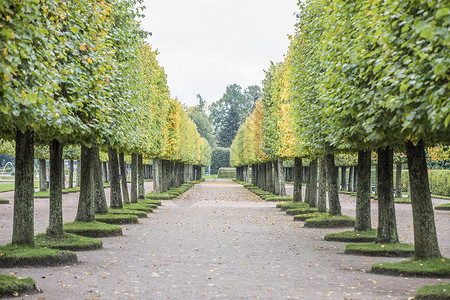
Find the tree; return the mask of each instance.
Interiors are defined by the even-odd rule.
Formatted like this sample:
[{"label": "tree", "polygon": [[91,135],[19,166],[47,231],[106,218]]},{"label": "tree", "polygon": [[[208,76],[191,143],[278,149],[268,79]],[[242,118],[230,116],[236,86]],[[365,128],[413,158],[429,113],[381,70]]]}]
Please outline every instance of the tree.
[{"label": "tree", "polygon": [[198,94],[197,97],[199,101],[198,105],[189,108],[189,112],[188,115],[196,125],[199,133],[201,137],[205,138],[211,146],[214,146],[214,139],[213,134],[214,132],[210,118],[207,116],[206,111],[207,106],[206,105],[206,101],[202,98],[200,94]]}]

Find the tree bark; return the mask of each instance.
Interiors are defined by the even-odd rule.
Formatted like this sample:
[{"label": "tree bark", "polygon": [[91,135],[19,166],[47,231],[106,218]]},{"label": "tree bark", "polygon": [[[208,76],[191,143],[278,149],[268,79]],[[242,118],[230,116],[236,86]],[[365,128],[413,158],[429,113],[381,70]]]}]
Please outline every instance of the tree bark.
[{"label": "tree bark", "polygon": [[62,188],[61,173],[63,161],[62,157],[63,149],[63,145],[57,140],[52,140],[49,145],[50,155],[50,179],[49,214],[49,226],[47,231],[47,235],[59,237],[63,236],[63,224],[62,201]]},{"label": "tree bark", "polygon": [[74,167],[74,163],[72,159],[70,160],[69,161],[69,175],[68,188],[73,188],[73,179]]},{"label": "tree bark", "polygon": [[66,179],[65,176],[65,172],[64,159],[61,165],[60,173],[61,179],[60,177],[61,183],[61,189],[65,189],[65,183]]},{"label": "tree bark", "polygon": [[371,224],[371,206],[370,202],[371,198],[371,151],[358,151],[358,166],[357,170],[359,179],[357,183],[356,210],[355,230],[360,231],[368,231],[372,229]]},{"label": "tree bark", "polygon": [[102,170],[103,180],[106,183],[110,182],[109,181],[109,177],[107,165],[107,162],[101,162],[102,167],[103,171]]},{"label": "tree bark", "polygon": [[77,164],[76,177],[76,186],[79,187],[80,187],[81,177],[81,160],[77,160]]},{"label": "tree bark", "polygon": [[415,259],[423,259],[428,258],[441,257],[437,238],[434,215],[433,207],[430,194],[427,168],[424,144],[422,140],[415,146],[411,141],[406,142],[406,148],[408,164],[410,185],[410,194],[412,206],[414,230]]},{"label": "tree bark", "polygon": [[14,206],[12,244],[34,245],[34,133],[30,130],[28,130],[24,133],[17,129],[15,143],[16,143],[15,172]]},{"label": "tree bark", "polygon": [[354,168],[353,166],[349,166],[349,170],[348,185],[347,191],[349,192],[353,192],[354,188],[353,187],[353,174]]},{"label": "tree bark", "polygon": [[143,158],[142,154],[139,154],[138,157],[138,198],[140,199],[144,199],[145,197],[144,177],[144,171]]},{"label": "tree bark", "polygon": [[44,159],[39,159],[39,190],[42,191],[46,191],[47,189],[47,181],[46,164],[46,160]]},{"label": "tree bark", "polygon": [[131,200],[130,198],[131,203],[137,203],[138,200],[137,181],[138,162],[137,155],[136,153],[132,153],[131,160]]},{"label": "tree bark", "polygon": [[272,162],[267,162],[266,165],[266,190],[271,192],[273,189],[273,167]]},{"label": "tree bark", "polygon": [[280,186],[279,177],[278,164],[278,160],[276,160],[273,162],[274,166],[274,190],[272,192],[277,195],[279,194]]},{"label": "tree bark", "polygon": [[296,202],[302,202],[302,158],[296,157],[294,160],[294,184],[293,201]]},{"label": "tree bark", "polygon": [[400,162],[396,164],[396,178],[395,193],[395,197],[397,198],[401,198],[402,196],[402,163]]},{"label": "tree bark", "polygon": [[[389,243],[398,243],[398,238],[396,222],[395,209],[393,191],[393,150],[388,145],[387,147],[378,149],[378,221],[378,233],[376,243],[380,243],[384,244]],[[360,177],[359,181],[361,181]]]},{"label": "tree bark", "polygon": [[325,157],[320,157],[319,162],[319,180],[318,201],[318,206],[317,208],[318,212],[326,212],[326,182],[327,178],[326,173],[326,164]]},{"label": "tree bark", "polygon": [[81,172],[80,193],[78,206],[76,218],[75,220],[79,222],[95,222],[95,218],[94,195],[95,191],[94,174],[94,165],[95,160],[94,149],[81,145]]},{"label": "tree bark", "polygon": [[346,170],[347,170],[346,166],[341,166],[341,190],[345,191],[346,189],[347,191],[347,182],[346,178],[347,174]]},{"label": "tree bark", "polygon": [[354,166],[353,179],[353,190],[356,191],[358,182],[358,166]]},{"label": "tree bark", "polygon": [[338,173],[336,172],[336,168],[335,163],[334,154],[328,154],[325,156],[327,168],[327,184],[328,188],[329,210],[329,215],[341,215],[341,207],[339,198],[338,187]]},{"label": "tree bark", "polygon": [[379,170],[379,166],[378,163],[375,167],[375,187],[374,192],[376,197],[378,194],[378,188],[379,184],[378,181],[379,177],[378,174]]},{"label": "tree bark", "polygon": [[[310,182],[310,167],[307,167],[305,168],[306,180],[305,197],[305,201],[306,203],[310,203],[310,191],[311,187]],[[311,166],[311,163],[310,164]]]},{"label": "tree bark", "polygon": [[153,192],[156,193],[160,193],[162,192],[161,183],[161,159],[157,158],[154,158],[153,161],[153,173],[154,171],[153,178]]},{"label": "tree bark", "polygon": [[124,158],[124,153],[120,153],[119,156],[120,175],[122,187],[122,190],[123,202],[126,204],[130,203],[127,181],[127,173],[126,164]]},{"label": "tree bark", "polygon": [[114,209],[119,209],[123,208],[122,197],[121,193],[120,180],[119,165],[117,153],[117,150],[111,147],[108,147],[109,168],[110,172],[110,207]]},{"label": "tree bark", "polygon": [[278,195],[283,196],[287,195],[286,194],[285,183],[284,175],[284,171],[283,160],[280,158],[277,159],[278,163],[278,174],[279,188]]},{"label": "tree bark", "polygon": [[95,196],[94,194],[95,213],[104,214],[108,213],[108,208],[105,194],[104,189],[104,185],[102,175],[102,163],[100,160],[99,151],[99,147],[93,147],[93,151],[94,151],[93,155],[95,160],[93,161],[94,167],[94,172]]},{"label": "tree bark", "polygon": [[311,161],[310,166],[310,201],[309,203],[311,207],[316,207],[317,205],[317,176],[318,166],[318,162],[317,158]]}]

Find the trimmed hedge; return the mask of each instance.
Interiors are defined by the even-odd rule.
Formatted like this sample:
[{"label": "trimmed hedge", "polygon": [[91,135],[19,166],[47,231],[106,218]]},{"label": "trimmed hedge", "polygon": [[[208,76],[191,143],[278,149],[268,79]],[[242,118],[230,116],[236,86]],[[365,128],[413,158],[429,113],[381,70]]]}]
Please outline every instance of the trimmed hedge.
[{"label": "trimmed hedge", "polygon": [[[445,196],[450,196],[450,170],[428,170],[428,174],[431,194]],[[408,170],[402,170],[402,188],[403,192],[407,192],[409,189],[409,175]]]},{"label": "trimmed hedge", "polygon": [[218,178],[221,179],[231,179],[236,177],[236,169],[234,168],[220,168],[218,171]]}]

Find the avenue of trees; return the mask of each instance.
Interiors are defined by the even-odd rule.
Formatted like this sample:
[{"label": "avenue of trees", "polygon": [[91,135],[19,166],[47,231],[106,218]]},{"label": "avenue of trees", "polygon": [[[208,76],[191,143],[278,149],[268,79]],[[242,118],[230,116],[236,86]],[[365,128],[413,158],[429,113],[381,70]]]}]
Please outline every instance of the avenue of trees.
[{"label": "avenue of trees", "polygon": [[[263,95],[251,115],[239,129],[231,147],[231,160],[242,180],[249,178],[248,169],[252,166],[252,178],[257,184],[282,195],[282,160],[294,160],[294,201],[306,201],[325,213],[326,207],[325,189],[328,191],[328,207],[330,215],[341,215],[338,193],[338,176],[336,165],[339,160],[352,157],[356,182],[356,230],[365,231],[371,229],[370,204],[372,160],[377,162],[377,186],[379,215],[377,243],[398,243],[398,238],[395,217],[393,179],[394,163],[407,163],[413,215],[415,258],[440,257],[429,187],[426,159],[426,147],[450,145],[450,101],[448,68],[450,60],[448,25],[450,21],[448,2],[443,1],[335,1],[313,0],[305,4],[301,2],[296,31],[283,62],[271,65],[263,82]],[[306,162],[309,166],[306,200],[302,199],[301,188],[302,177],[301,166]]]},{"label": "avenue of trees", "polygon": [[[210,149],[208,142],[198,134],[197,127],[177,100],[171,99],[164,70],[156,60],[157,53],[145,41],[147,33],[140,29],[140,0],[79,0],[64,2],[53,0],[43,2],[25,1],[1,1],[0,6],[0,18],[4,21],[0,30],[0,100],[0,138],[14,145],[15,167],[14,217],[12,243],[34,245],[33,211],[34,187],[34,158],[50,159],[50,219],[47,234],[57,236],[63,235],[62,210],[62,159],[79,160],[80,196],[76,221],[95,222],[95,213],[106,213],[108,209],[103,189],[101,156],[110,163],[108,170],[111,183],[111,208],[120,208],[123,202],[135,202],[144,196],[144,174],[149,172],[146,166],[153,160],[154,192],[166,191],[168,186],[179,185],[200,175],[200,166],[209,165]],[[131,156],[131,192],[126,187],[125,156]],[[45,147],[41,155],[37,149]]]}]

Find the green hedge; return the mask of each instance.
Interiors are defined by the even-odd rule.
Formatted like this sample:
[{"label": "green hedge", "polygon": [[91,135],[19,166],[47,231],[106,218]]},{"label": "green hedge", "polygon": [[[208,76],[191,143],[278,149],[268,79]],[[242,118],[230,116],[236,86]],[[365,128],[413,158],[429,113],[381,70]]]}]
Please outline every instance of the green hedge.
[{"label": "green hedge", "polygon": [[211,155],[211,168],[210,173],[213,174],[218,174],[218,170],[223,167],[230,167],[230,149],[228,148],[217,147],[212,150]]},{"label": "green hedge", "polygon": [[235,178],[236,176],[236,169],[234,168],[220,168],[218,171],[218,178]]},{"label": "green hedge", "polygon": [[[431,194],[438,195],[446,196],[450,196],[450,170],[428,170],[429,181]],[[402,188],[403,192],[409,191],[409,175],[408,170],[402,170]]]}]

